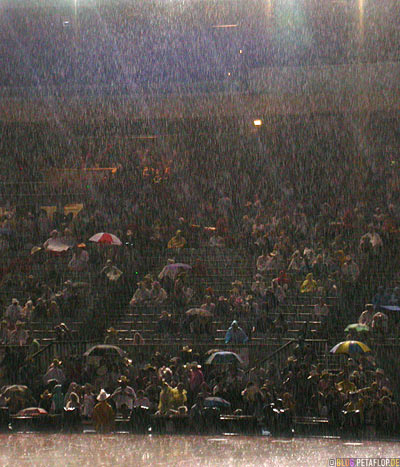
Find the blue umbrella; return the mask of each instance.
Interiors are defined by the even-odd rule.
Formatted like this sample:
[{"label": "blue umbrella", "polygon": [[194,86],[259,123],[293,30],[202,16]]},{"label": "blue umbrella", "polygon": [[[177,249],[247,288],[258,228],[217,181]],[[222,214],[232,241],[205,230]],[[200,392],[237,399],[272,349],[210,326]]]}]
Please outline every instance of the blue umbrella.
[{"label": "blue umbrella", "polygon": [[218,397],[208,397],[204,399],[204,406],[207,407],[227,408],[227,409],[231,408],[231,403],[222,398]]}]

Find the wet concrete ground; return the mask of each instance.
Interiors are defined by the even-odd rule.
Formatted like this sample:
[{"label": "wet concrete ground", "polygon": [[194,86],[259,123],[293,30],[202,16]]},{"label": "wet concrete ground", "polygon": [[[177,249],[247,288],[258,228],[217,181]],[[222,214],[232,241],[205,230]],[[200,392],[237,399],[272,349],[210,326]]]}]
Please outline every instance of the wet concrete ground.
[{"label": "wet concrete ground", "polygon": [[132,435],[124,434],[108,435],[86,434],[8,434],[0,436],[0,466],[56,466],[60,467],[71,466],[188,466],[269,466],[273,467],[328,466],[330,459],[350,457],[374,458],[385,457],[400,457],[400,442],[352,442],[335,439],[300,438],[290,439],[280,439],[268,437],[230,436],[208,436]]}]

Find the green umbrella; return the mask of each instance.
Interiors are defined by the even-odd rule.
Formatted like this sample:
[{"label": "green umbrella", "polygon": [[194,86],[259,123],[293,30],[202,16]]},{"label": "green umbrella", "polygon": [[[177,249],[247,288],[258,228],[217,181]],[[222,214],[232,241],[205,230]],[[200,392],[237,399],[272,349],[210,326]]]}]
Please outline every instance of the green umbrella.
[{"label": "green umbrella", "polygon": [[367,332],[369,331],[369,327],[366,325],[361,324],[357,323],[352,323],[354,324],[350,324],[345,328],[345,332],[354,331],[361,333],[362,332]]}]

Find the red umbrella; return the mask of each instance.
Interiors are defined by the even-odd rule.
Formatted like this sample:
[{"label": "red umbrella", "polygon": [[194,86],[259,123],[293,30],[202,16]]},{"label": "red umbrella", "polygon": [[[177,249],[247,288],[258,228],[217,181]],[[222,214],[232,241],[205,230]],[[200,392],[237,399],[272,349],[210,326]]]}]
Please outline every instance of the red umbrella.
[{"label": "red umbrella", "polygon": [[109,233],[104,232],[100,232],[92,236],[89,240],[90,241],[102,244],[113,245],[118,245],[118,246],[122,245],[122,243],[120,239],[114,235]]},{"label": "red umbrella", "polygon": [[17,414],[17,416],[21,417],[25,417],[45,415],[49,413],[45,410],[46,409],[35,407],[29,407],[31,408],[27,408],[20,410]]}]

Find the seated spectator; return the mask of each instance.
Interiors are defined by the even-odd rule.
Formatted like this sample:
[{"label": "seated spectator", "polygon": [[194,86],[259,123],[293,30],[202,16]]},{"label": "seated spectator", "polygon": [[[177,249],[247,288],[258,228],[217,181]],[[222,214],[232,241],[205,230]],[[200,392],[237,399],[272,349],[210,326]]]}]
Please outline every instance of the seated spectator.
[{"label": "seated spectator", "polygon": [[346,256],[346,260],[344,264],[342,266],[341,271],[344,279],[350,282],[356,282],[360,274],[360,271],[358,266],[353,260],[350,256]]},{"label": "seated spectator", "polygon": [[148,303],[151,297],[151,292],[150,290],[146,288],[146,284],[143,280],[138,283],[138,287],[135,292],[131,300],[130,301],[130,307],[134,307],[140,305],[142,305]]},{"label": "seated spectator", "polygon": [[223,237],[215,233],[210,237],[209,244],[209,246],[213,248],[224,248],[225,246],[225,241]]},{"label": "seated spectator", "polygon": [[25,304],[21,311],[21,315],[20,319],[25,322],[29,322],[34,311],[33,301],[32,300],[28,300]]},{"label": "seated spectator", "polygon": [[118,332],[115,328],[111,327],[108,329],[107,329],[105,338],[104,342],[105,344],[114,345],[118,345],[120,342],[120,340],[118,336]]},{"label": "seated spectator", "polygon": [[65,228],[64,231],[63,236],[60,237],[60,241],[71,248],[75,246],[76,244],[76,240],[71,230],[67,228]]},{"label": "seated spectator", "polygon": [[109,259],[106,261],[106,265],[101,269],[100,275],[104,277],[104,276],[108,278],[106,279],[111,282],[115,282],[122,276],[123,272],[114,265],[113,266],[112,261],[113,260]]},{"label": "seated spectator", "polygon": [[157,332],[158,332],[162,334],[167,333],[167,334],[172,332],[174,327],[174,324],[172,319],[172,315],[165,310],[164,310],[162,311],[161,312],[160,317],[157,323]]},{"label": "seated spectator", "polygon": [[158,281],[154,281],[150,290],[150,302],[155,305],[160,305],[164,303],[167,299],[168,298],[167,293],[161,286],[161,285]]},{"label": "seated spectator", "polygon": [[144,338],[142,337],[140,333],[136,331],[133,336],[133,345],[143,345],[145,342]]},{"label": "seated spectator", "polygon": [[133,404],[133,407],[142,407],[151,408],[151,403],[148,397],[145,396],[145,392],[142,390],[138,390],[137,392],[137,396]]},{"label": "seated spectator", "polygon": [[210,313],[214,313],[216,305],[213,303],[211,295],[205,295],[204,300],[205,298],[205,302],[201,305],[201,308],[206,310],[210,312]]},{"label": "seated spectator", "polygon": [[28,333],[27,332],[25,328],[24,330],[24,323],[20,321],[16,321],[16,327],[10,334],[8,343],[11,345],[15,345],[22,346],[26,344],[27,342]]},{"label": "seated spectator", "polygon": [[182,407],[186,408],[187,400],[187,392],[184,388],[184,386],[182,382],[177,383],[177,387],[172,389],[172,396],[173,400],[172,403],[172,407],[174,410],[178,410]]},{"label": "seated spectator", "polygon": [[89,261],[89,255],[85,248],[87,246],[83,243],[79,244],[74,248],[74,252],[72,258],[68,264],[69,269],[74,272],[81,272],[87,270]]},{"label": "seated spectator", "polygon": [[308,273],[300,288],[300,293],[312,293],[316,291],[317,289],[317,282],[313,279],[313,275],[312,273]]},{"label": "seated spectator", "polygon": [[169,240],[168,244],[168,248],[171,249],[179,249],[184,248],[186,244],[186,240],[183,238],[181,230],[177,230],[176,233],[176,235]]},{"label": "seated spectator", "polygon": [[388,331],[388,319],[387,315],[381,312],[376,312],[378,313],[375,313],[372,319],[371,327],[374,332],[381,335],[382,336],[386,335]]},{"label": "seated spectator", "polygon": [[[53,230],[50,232],[50,236],[43,244],[43,248],[47,251],[58,251],[61,245],[63,245],[61,241],[59,236],[59,232],[57,230]],[[64,251],[69,248],[66,247],[65,249],[59,251]]]},{"label": "seated spectator", "polygon": [[314,305],[313,310],[313,319],[319,319],[317,320],[325,319],[328,317],[329,313],[329,308],[328,306],[325,302],[323,297],[321,297],[318,304]]},{"label": "seated spectator", "polygon": [[287,274],[286,271],[282,270],[279,273],[278,278],[277,276],[274,280],[285,290],[283,291],[287,291],[290,283],[290,279]]},{"label": "seated spectator", "polygon": [[280,305],[284,303],[286,298],[286,294],[284,288],[280,285],[276,279],[273,279],[271,285],[272,283],[272,290],[277,300],[278,304],[280,304]]},{"label": "seated spectator", "polygon": [[300,272],[304,270],[305,266],[305,264],[303,258],[302,258],[299,250],[297,250],[292,254],[288,267],[288,271],[295,272]]},{"label": "seated spectator", "polygon": [[225,344],[243,344],[247,342],[249,340],[246,334],[243,330],[243,329],[239,327],[238,323],[235,319],[231,324],[230,328],[227,331],[225,337]]},{"label": "seated spectator", "polygon": [[361,314],[358,320],[358,324],[365,325],[371,327],[374,314],[374,308],[372,304],[365,304],[365,309]]},{"label": "seated spectator", "polygon": [[55,326],[54,325],[54,330],[56,334],[56,340],[59,342],[67,341],[71,341],[72,339],[72,334],[70,330],[66,324],[62,322]]},{"label": "seated spectator", "polygon": [[327,265],[325,263],[323,259],[323,255],[322,254],[318,254],[311,264],[311,266],[313,274],[319,277],[322,275],[326,274],[328,271]]},{"label": "seated spectator", "polygon": [[217,301],[215,309],[215,313],[219,315],[224,316],[229,312],[230,307],[229,302],[227,298],[223,296],[220,296]]},{"label": "seated spectator", "polygon": [[270,259],[269,260],[269,255],[262,253],[257,259],[256,263],[257,271],[259,271],[261,273],[267,271]]},{"label": "seated spectator", "polygon": [[67,410],[71,410],[76,409],[80,410],[81,408],[80,398],[76,392],[71,392],[68,397],[66,402],[65,407]]},{"label": "seated spectator", "polygon": [[365,243],[369,241],[372,251],[375,254],[379,254],[383,246],[383,243],[381,238],[374,225],[370,223],[369,227],[369,231],[361,237],[360,242],[360,249],[364,250],[364,247]]}]

